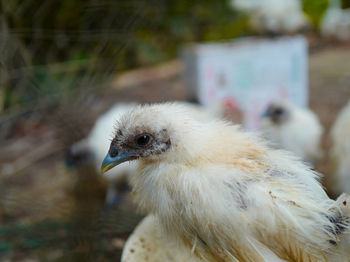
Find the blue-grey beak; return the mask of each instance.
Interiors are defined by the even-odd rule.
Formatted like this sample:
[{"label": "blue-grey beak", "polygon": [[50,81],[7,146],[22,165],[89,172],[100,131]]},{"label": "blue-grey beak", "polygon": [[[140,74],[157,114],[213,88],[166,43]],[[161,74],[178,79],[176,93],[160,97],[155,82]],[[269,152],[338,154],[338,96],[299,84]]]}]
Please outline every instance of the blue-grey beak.
[{"label": "blue-grey beak", "polygon": [[261,118],[266,118],[270,117],[270,115],[267,109],[266,111],[265,111],[261,114]]},{"label": "blue-grey beak", "polygon": [[109,152],[104,159],[101,166],[101,172],[102,176],[103,174],[117,165],[118,165],[126,161],[132,160],[137,158],[136,156],[128,152],[125,152],[114,157],[110,157]]}]

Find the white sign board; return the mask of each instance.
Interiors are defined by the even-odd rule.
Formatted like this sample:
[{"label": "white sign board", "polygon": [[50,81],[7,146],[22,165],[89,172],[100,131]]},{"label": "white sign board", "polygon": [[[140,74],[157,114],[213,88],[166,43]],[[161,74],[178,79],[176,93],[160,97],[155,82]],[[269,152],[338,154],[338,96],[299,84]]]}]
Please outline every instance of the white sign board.
[{"label": "white sign board", "polygon": [[285,99],[299,106],[307,106],[308,98],[308,83],[307,42],[302,36],[297,37],[286,37],[268,40],[252,38],[234,41],[229,43],[203,44],[184,49],[183,56],[185,64],[185,80],[193,95],[197,97],[202,105],[209,106],[225,101],[230,101],[244,112],[244,126],[248,129],[258,129],[260,116],[271,101]]}]

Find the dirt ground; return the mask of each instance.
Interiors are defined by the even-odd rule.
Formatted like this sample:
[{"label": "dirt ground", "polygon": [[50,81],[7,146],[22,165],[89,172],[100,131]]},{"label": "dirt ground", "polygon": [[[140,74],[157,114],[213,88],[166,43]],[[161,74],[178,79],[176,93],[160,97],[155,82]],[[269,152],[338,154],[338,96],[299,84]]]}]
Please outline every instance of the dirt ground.
[{"label": "dirt ground", "polygon": [[[104,197],[106,184],[96,173],[93,167],[85,167],[74,170],[67,169],[64,162],[65,152],[72,143],[84,137],[98,115],[118,101],[129,101],[152,102],[189,99],[185,88],[181,82],[181,64],[175,62],[159,67],[134,71],[123,75],[112,84],[111,88],[102,93],[80,97],[76,103],[63,103],[59,110],[41,112],[45,117],[32,116],[20,118],[15,124],[9,127],[14,135],[2,139],[0,151],[0,261],[24,261],[28,262],[47,261],[119,261],[122,248],[126,238],[141,218],[136,212],[129,200],[114,209],[104,207]],[[323,145],[327,153],[330,145],[328,134],[337,114],[350,98],[350,46],[336,45],[317,49],[310,54],[310,106],[319,117],[326,130]],[[318,168],[325,176],[325,186],[329,175],[329,163],[327,155]]]}]

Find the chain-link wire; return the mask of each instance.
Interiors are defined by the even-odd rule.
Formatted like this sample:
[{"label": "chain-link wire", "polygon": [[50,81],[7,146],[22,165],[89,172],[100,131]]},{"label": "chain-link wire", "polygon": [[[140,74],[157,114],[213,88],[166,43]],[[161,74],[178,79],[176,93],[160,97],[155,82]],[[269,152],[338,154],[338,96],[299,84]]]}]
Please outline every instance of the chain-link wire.
[{"label": "chain-link wire", "polygon": [[[185,42],[219,38],[226,34],[227,38],[239,34],[243,31],[240,24],[236,21],[239,16],[230,8],[228,0],[202,2],[198,0],[190,2],[186,1],[138,0],[48,0],[44,1],[28,0],[1,0],[0,63],[1,67],[0,74],[1,78],[0,83],[2,90],[2,103],[1,110],[6,110],[16,105],[26,105],[36,103],[40,97],[40,104],[49,103],[58,99],[76,89],[98,89],[108,82],[110,78],[115,76],[116,71],[154,63],[176,56],[179,45]],[[217,30],[217,26],[225,24],[225,30]]]}]

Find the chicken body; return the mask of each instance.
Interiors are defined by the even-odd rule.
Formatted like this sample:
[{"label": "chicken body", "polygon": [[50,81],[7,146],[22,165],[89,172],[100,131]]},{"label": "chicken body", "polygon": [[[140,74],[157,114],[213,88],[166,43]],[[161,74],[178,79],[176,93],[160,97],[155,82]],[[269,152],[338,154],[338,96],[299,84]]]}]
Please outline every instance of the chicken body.
[{"label": "chicken body", "polygon": [[178,243],[172,238],[166,235],[161,228],[160,223],[156,217],[152,215],[149,215],[143,219],[126,242],[122,255],[121,262],[147,262],[145,261],[154,262],[200,262],[199,258],[192,254],[190,249]]},{"label": "chicken body", "polygon": [[274,147],[292,152],[305,161],[313,165],[323,157],[323,151],[321,148],[321,140],[323,132],[323,128],[320,123],[316,115],[311,110],[304,108],[299,108],[285,102],[280,102],[276,103],[272,103],[268,108],[262,120],[261,132],[262,136],[271,142]]},{"label": "chicken body", "polygon": [[331,149],[331,157],[333,169],[332,180],[332,184],[331,186],[334,192],[338,194],[342,192],[350,193],[350,172],[349,174],[350,166],[350,103],[349,101],[345,108],[340,112],[331,131],[332,148]]},{"label": "chicken body", "polygon": [[[190,248],[196,256],[205,261],[350,261],[342,237],[349,232],[348,212],[340,208],[339,203],[328,198],[318,181],[319,175],[284,151],[269,149],[253,135],[243,132],[236,127],[222,121],[199,122],[189,114],[183,106],[175,104],[161,104],[139,107],[121,117],[116,128],[116,135],[111,144],[110,151],[103,164],[103,171],[126,160],[138,159],[138,171],[130,178],[136,202],[145,212],[152,213],[159,220],[162,230]],[[346,201],[340,205],[347,206]]]}]

